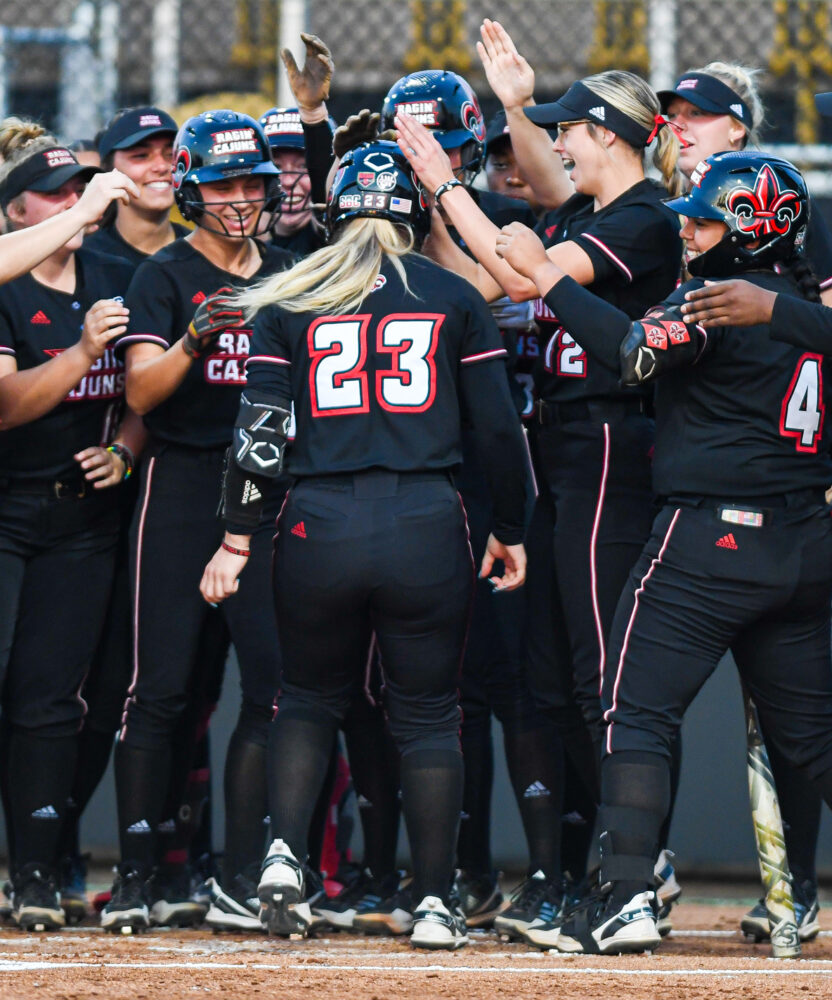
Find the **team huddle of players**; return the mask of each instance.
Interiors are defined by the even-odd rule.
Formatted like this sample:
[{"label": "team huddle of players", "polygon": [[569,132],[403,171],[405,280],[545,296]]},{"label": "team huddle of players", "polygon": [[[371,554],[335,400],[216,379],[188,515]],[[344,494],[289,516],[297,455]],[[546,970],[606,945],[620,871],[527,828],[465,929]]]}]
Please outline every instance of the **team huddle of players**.
[{"label": "team huddle of players", "polygon": [[[823,377],[829,332],[823,292],[832,281],[832,242],[796,168],[756,149],[763,110],[752,71],[718,62],[688,71],[659,95],[635,74],[612,70],[575,82],[557,103],[534,104],[534,73],[499,23],[485,20],[477,49],[502,110],[486,127],[475,92],[457,73],[428,68],[395,82],[377,115],[364,110],[336,129],[325,108],[334,64],[324,43],[307,35],[304,67],[283,54],[298,107],[266,110],[259,121],[232,110],[209,110],[180,124],[156,107],[126,108],[76,154],[34,124],[10,118],[0,126],[0,199],[9,231],[0,241],[0,660],[3,675],[0,781],[11,855],[7,915],[23,929],[56,929],[89,913],[78,823],[114,751],[121,860],[111,892],[96,901],[104,929],[126,933],[163,925],[310,935],[323,928],[410,936],[415,947],[458,949],[472,926],[561,952],[618,953],[656,947],[680,892],[666,844],[681,761],[680,725],[687,706],[729,649],[758,708],[785,817],[799,938],[819,933],[815,853],[822,801],[832,800],[832,536],[823,492],[831,481]],[[492,714],[501,722],[508,770],[529,851],[528,877],[505,899],[491,858]],[[214,867],[205,815],[209,724],[232,643],[240,666],[242,705],[226,756],[224,856]],[[346,786],[343,746],[358,801],[365,855],[355,863],[329,817]],[[405,814],[413,879],[397,870],[399,819]],[[747,935],[768,937],[768,916],[761,902],[741,922]],[[192,229],[170,221],[173,202]],[[472,584],[471,548],[483,566]]]}]

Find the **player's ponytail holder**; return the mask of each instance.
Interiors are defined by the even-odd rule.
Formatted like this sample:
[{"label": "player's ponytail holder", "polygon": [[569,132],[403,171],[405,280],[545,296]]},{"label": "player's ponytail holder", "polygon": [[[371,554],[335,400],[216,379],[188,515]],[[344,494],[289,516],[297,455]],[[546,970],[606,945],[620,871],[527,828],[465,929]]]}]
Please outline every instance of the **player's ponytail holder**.
[{"label": "player's ponytail holder", "polygon": [[673,122],[667,119],[661,114],[656,114],[654,117],[654,126],[647,138],[646,145],[649,145],[661,130],[665,126],[669,127],[677,138],[682,149],[687,148],[691,144],[684,139],[681,128]]},{"label": "player's ponytail holder", "polygon": [[671,124],[662,114],[654,114],[654,126],[652,130],[649,134],[646,141],[646,145],[648,145],[655,139],[662,128]]}]

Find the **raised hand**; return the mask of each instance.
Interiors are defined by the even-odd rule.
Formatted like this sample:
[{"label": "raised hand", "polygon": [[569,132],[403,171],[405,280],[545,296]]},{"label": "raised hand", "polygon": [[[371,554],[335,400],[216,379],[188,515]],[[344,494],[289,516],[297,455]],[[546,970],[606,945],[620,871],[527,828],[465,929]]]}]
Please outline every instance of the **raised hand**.
[{"label": "raised hand", "polygon": [[521,107],[532,102],[534,90],[534,71],[524,57],[518,53],[511,38],[499,22],[485,19],[480,29],[481,39],[476,46],[478,54],[483,64],[489,84],[495,94],[505,108]]},{"label": "raised hand", "polygon": [[301,33],[301,38],[305,45],[306,51],[303,69],[299,69],[292,53],[287,47],[280,53],[288,76],[291,89],[300,110],[312,111],[318,109],[329,98],[330,86],[334,70],[334,61],[326,44],[316,35]]}]

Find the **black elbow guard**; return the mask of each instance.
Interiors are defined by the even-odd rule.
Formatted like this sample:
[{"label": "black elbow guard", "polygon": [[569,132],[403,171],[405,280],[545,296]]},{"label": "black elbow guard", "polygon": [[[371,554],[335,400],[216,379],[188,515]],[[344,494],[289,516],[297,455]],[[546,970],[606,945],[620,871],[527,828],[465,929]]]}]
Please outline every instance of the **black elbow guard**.
[{"label": "black elbow guard", "polygon": [[707,336],[701,328],[687,324],[674,314],[675,310],[653,310],[645,318],[633,322],[620,347],[621,384],[625,386],[637,386],[660,376],[666,371],[683,365],[695,363],[704,348]]},{"label": "black elbow guard", "polygon": [[241,395],[240,406],[234,430],[232,449],[234,460],[243,471],[270,478],[276,478],[283,470],[284,454],[292,412],[274,404],[272,396],[252,390],[244,390]]}]

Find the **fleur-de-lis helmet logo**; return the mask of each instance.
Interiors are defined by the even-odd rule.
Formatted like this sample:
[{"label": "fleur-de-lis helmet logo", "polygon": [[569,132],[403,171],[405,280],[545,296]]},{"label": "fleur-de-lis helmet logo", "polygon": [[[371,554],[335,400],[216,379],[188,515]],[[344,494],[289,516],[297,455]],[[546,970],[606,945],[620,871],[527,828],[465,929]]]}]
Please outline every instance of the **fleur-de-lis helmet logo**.
[{"label": "fleur-de-lis helmet logo", "polygon": [[729,193],[726,199],[726,209],[735,217],[737,229],[742,233],[753,234],[755,239],[776,234],[782,236],[790,232],[802,214],[802,206],[799,194],[792,189],[780,187],[777,176],[768,164],[764,164],[757,173],[753,188],[738,186]]}]

